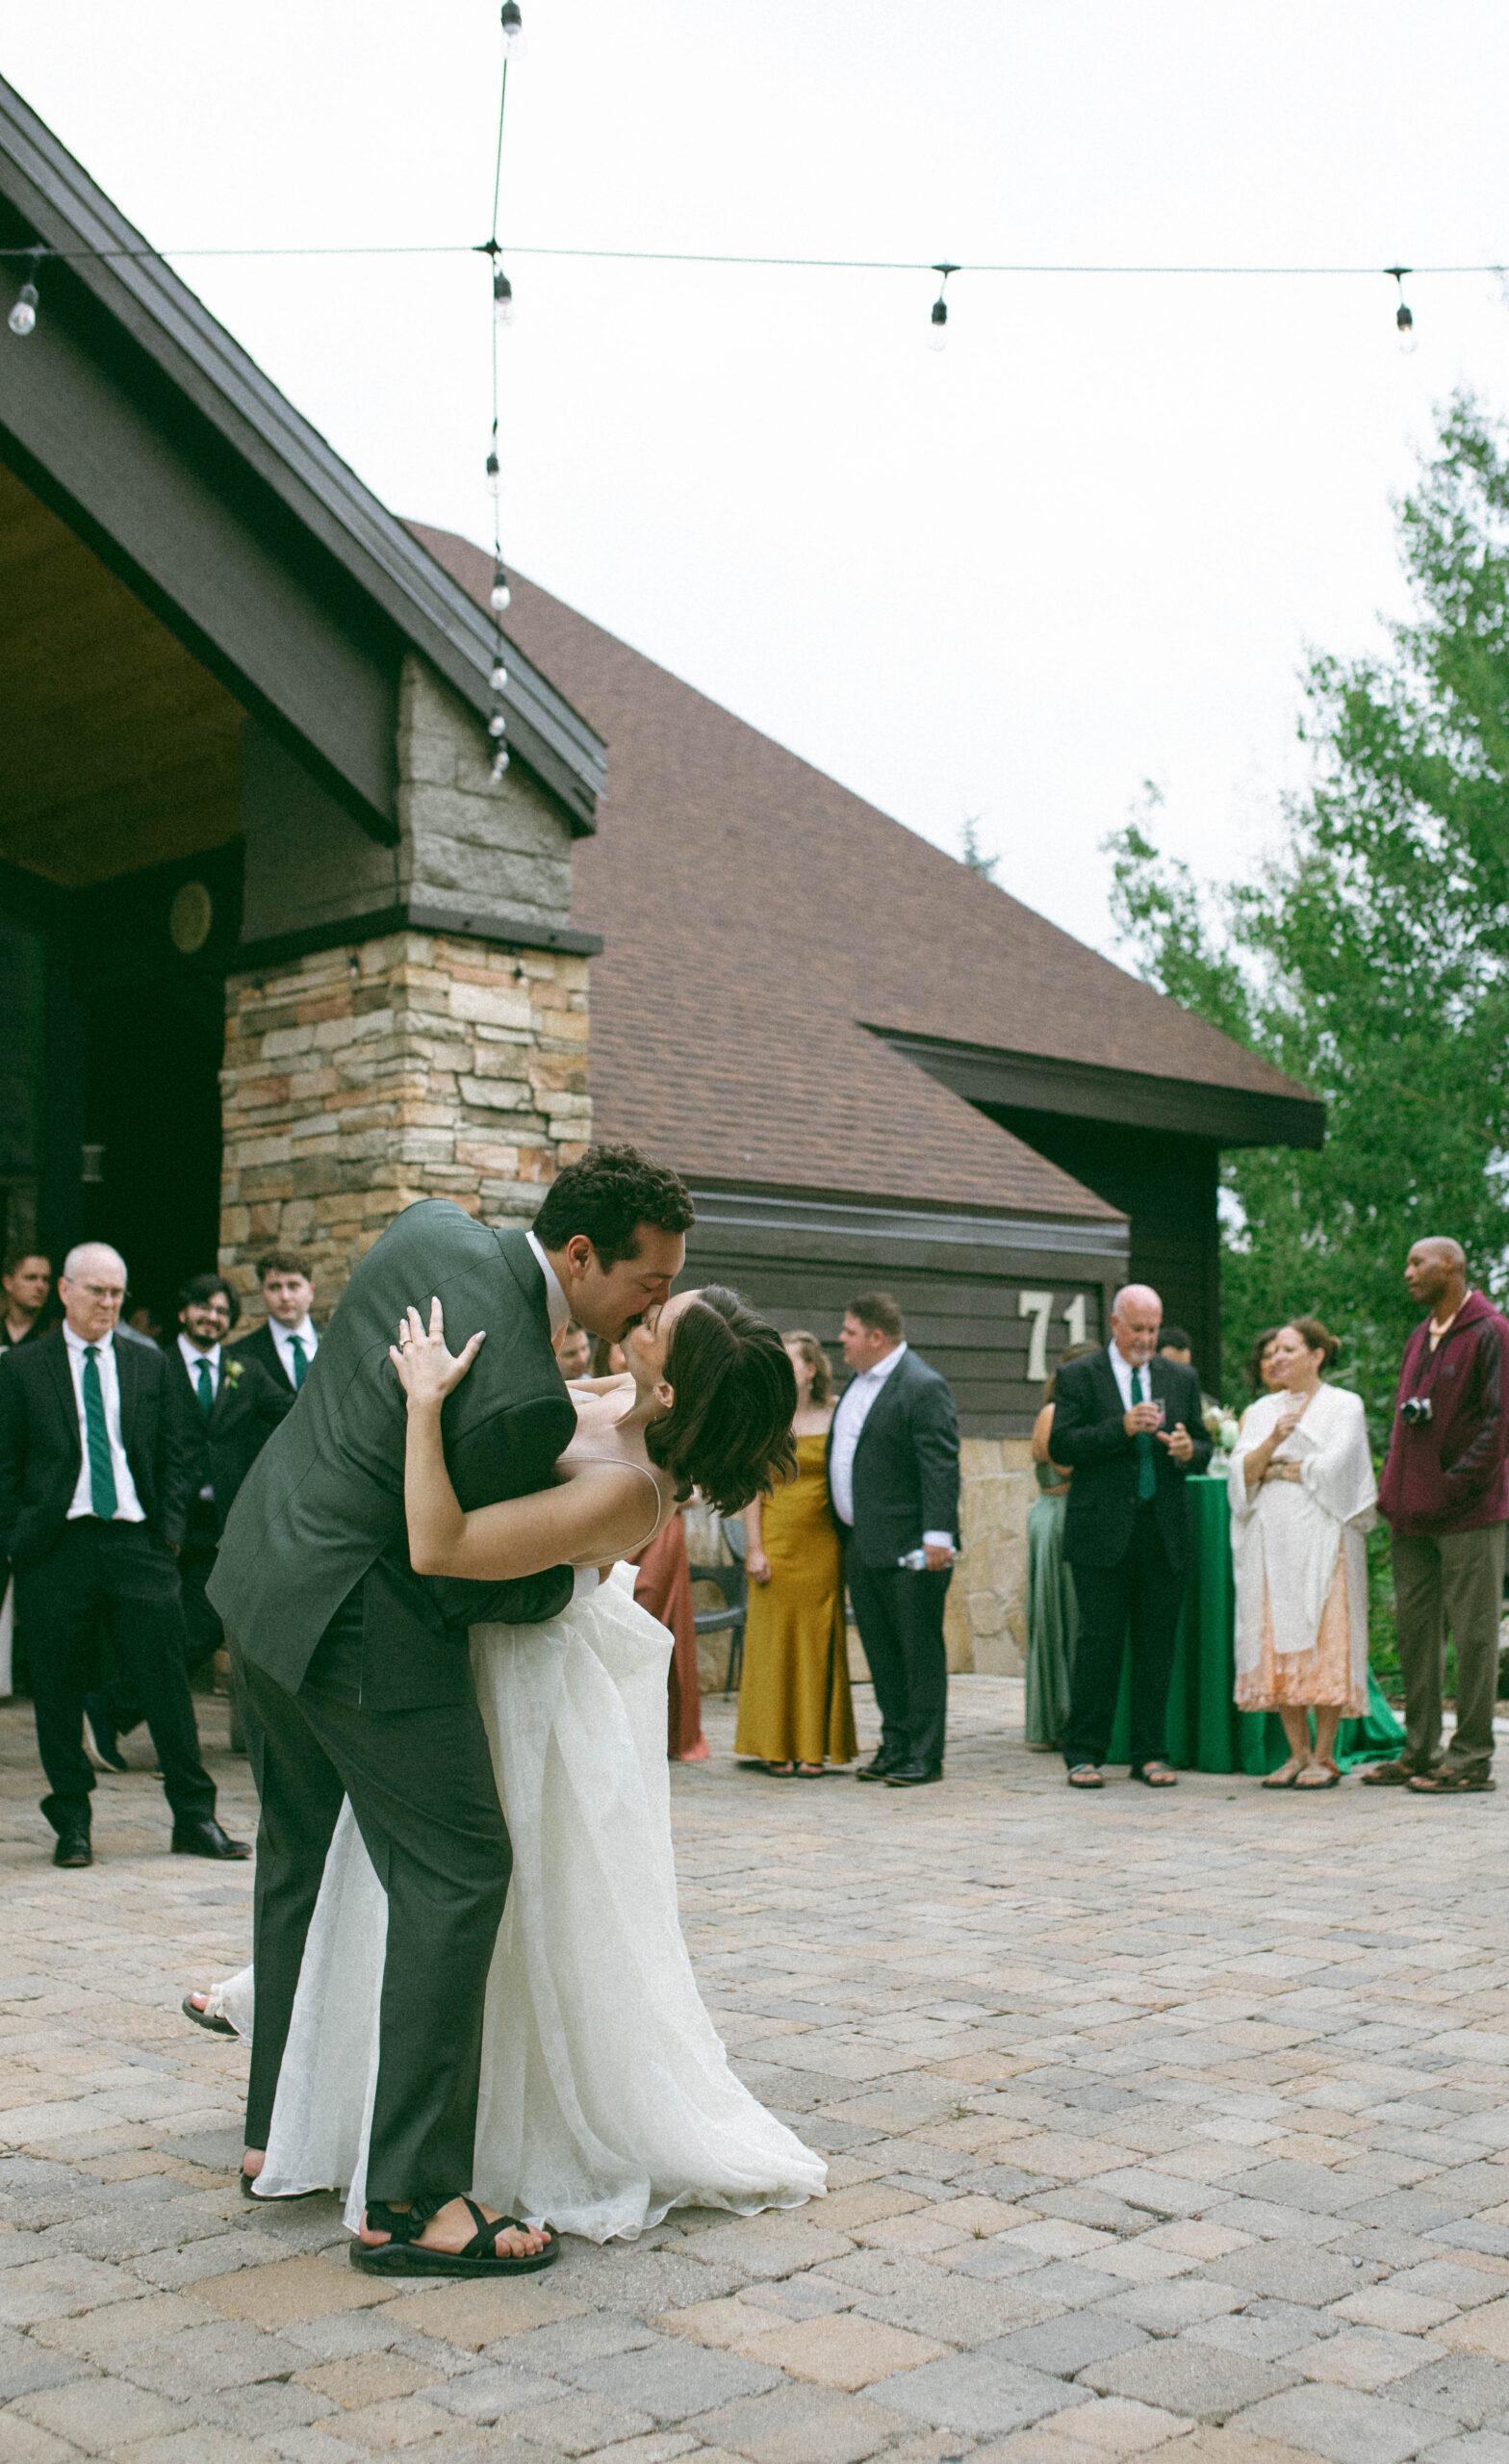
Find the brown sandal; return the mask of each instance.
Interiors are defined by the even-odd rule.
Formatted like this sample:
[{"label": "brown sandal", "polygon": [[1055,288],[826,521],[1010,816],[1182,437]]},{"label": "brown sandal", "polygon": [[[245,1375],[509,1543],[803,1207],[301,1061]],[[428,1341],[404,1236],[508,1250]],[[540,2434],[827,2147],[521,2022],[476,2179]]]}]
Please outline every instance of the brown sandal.
[{"label": "brown sandal", "polygon": [[1297,1784],[1304,1765],[1292,1754],[1286,1761],[1266,1777],[1260,1784],[1263,1788],[1268,1790],[1292,1789]]},{"label": "brown sandal", "polygon": [[[1339,1766],[1330,1758],[1313,1758],[1298,1777],[1295,1784],[1296,1788],[1308,1792],[1330,1788],[1339,1784],[1342,1776]],[[1314,1772],[1319,1772],[1327,1776],[1314,1779],[1309,1776]]]}]

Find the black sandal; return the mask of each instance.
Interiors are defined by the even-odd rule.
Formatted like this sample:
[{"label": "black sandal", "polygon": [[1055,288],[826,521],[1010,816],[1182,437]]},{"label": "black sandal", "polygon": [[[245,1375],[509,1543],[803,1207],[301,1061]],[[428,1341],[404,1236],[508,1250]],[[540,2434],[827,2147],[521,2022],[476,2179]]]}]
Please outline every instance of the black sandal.
[{"label": "black sandal", "polygon": [[209,2032],[228,2037],[235,2037],[239,2033],[226,2018],[212,2015],[207,2011],[202,2011],[195,2006],[191,1992],[184,1997],[181,2006],[184,2015],[195,2024]]},{"label": "black sandal", "polygon": [[350,2263],[363,2272],[399,2276],[422,2274],[477,2278],[535,2272],[552,2264],[559,2255],[559,2237],[551,2226],[541,2227],[547,2237],[544,2248],[532,2255],[500,2255],[496,2248],[497,2236],[503,2231],[526,2231],[532,2229],[506,2216],[490,2221],[473,2199],[461,2194],[478,2230],[459,2253],[440,2250],[421,2245],[415,2238],[446,2200],[416,2203],[408,2210],[396,2210],[377,2200],[368,2202],[367,2222],[392,2236],[386,2244],[371,2246],[355,2240],[350,2246]]},{"label": "black sandal", "polygon": [[1135,1781],[1153,1788],[1167,1788],[1177,1784],[1177,1776],[1171,1765],[1164,1758],[1153,1758],[1143,1764],[1133,1769],[1130,1775]]}]

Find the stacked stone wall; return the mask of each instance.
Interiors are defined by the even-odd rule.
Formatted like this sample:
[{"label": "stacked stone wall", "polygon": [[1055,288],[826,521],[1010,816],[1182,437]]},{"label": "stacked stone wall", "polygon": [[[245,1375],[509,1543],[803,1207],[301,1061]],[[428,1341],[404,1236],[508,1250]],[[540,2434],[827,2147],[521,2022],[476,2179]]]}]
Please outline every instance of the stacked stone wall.
[{"label": "stacked stone wall", "polygon": [[223,1141],[219,1269],[245,1298],[242,1331],[263,1314],[255,1296],[255,1258],[273,1245],[298,1249],[309,1257],[318,1319],[333,1308],[351,1268],[401,1208],[422,1197],[446,1195],[487,1221],[532,1216],[560,1165],[579,1157],[590,1138],[591,1106],[587,1090],[588,962],[585,958],[406,930],[374,940],[343,945],[228,981],[225,1060],[221,1075]]}]

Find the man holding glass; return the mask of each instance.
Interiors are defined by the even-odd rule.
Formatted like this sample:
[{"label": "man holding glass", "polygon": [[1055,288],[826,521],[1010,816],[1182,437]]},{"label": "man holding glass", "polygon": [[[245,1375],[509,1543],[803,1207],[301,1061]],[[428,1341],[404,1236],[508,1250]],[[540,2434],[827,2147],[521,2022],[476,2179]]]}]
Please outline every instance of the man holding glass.
[{"label": "man holding glass", "polygon": [[1098,1789],[1112,1732],[1128,1633],[1132,1649],[1131,1776],[1153,1787],[1176,1784],[1165,1756],[1165,1718],[1174,1639],[1190,1560],[1190,1518],[1185,1479],[1205,1469],[1213,1450],[1202,1424],[1199,1381],[1192,1368],[1158,1354],[1163,1304],[1156,1291],[1131,1284],[1114,1295],[1107,1349],[1061,1367],[1056,1379],[1053,1459],[1073,1469],[1064,1527],[1064,1558],[1071,1568],[1081,1620],[1063,1753],[1071,1786]]}]

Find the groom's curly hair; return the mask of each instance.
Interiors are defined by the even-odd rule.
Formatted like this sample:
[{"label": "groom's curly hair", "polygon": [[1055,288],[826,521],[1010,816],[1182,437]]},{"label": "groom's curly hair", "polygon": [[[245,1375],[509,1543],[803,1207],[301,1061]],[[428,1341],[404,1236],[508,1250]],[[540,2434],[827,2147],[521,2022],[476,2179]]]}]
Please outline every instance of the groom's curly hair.
[{"label": "groom's curly hair", "polygon": [[591,1147],[580,1160],[563,1168],[549,1190],[532,1227],[546,1250],[558,1250],[578,1233],[591,1239],[600,1266],[605,1270],[637,1254],[637,1230],[643,1223],[670,1233],[685,1233],[695,1221],[695,1208],[688,1189],[674,1168],[651,1163],[630,1143]]},{"label": "groom's curly hair", "polygon": [[694,1296],[672,1324],[663,1375],[676,1397],[670,1411],[645,1428],[645,1444],[653,1461],[672,1474],[682,1499],[696,1486],[720,1514],[732,1515],[794,1472],[798,1463],[791,1426],[798,1401],[795,1375],[779,1330],[745,1305],[731,1289],[707,1285]]}]

